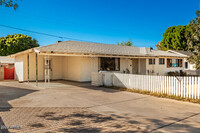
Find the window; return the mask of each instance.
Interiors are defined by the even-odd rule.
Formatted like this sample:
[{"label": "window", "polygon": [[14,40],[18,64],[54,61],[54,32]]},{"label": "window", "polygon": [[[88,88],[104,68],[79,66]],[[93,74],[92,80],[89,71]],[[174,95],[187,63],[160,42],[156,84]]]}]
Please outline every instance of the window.
[{"label": "window", "polygon": [[188,62],[185,62],[185,68],[188,69]]},{"label": "window", "polygon": [[168,69],[170,67],[182,67],[182,59],[167,59],[167,65]]},{"label": "window", "polygon": [[159,58],[159,64],[165,64],[165,59],[163,58]]},{"label": "window", "polygon": [[180,64],[180,59],[176,59],[176,62],[175,67],[179,67],[180,66],[179,62]]},{"label": "window", "polygon": [[120,58],[112,58],[103,57],[99,58],[100,60],[100,70],[107,71],[120,71]]},{"label": "window", "polygon": [[155,64],[155,59],[149,59],[149,65],[151,65]]}]

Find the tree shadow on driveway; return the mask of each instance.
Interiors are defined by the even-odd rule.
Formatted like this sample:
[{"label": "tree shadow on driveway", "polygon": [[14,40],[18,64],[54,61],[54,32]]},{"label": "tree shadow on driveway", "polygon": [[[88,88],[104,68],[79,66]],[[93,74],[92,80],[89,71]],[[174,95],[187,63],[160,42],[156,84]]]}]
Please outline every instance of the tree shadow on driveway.
[{"label": "tree shadow on driveway", "polygon": [[5,125],[1,117],[0,118],[0,133],[8,133],[8,129],[5,128],[4,130],[3,128]]},{"label": "tree shadow on driveway", "polygon": [[[8,129],[7,128],[6,130],[6,126],[11,126],[13,125],[5,125],[4,121],[3,123],[3,117],[2,119],[1,113],[8,111],[10,111],[10,110],[12,107],[9,103],[8,101],[19,98],[26,95],[34,92],[38,90],[33,90],[22,88],[16,87],[12,87],[0,85],[0,133],[8,133]],[[5,129],[3,129],[4,127]]]},{"label": "tree shadow on driveway", "polygon": [[200,122],[194,121],[193,120],[194,117],[196,117],[196,119],[200,119],[200,113],[194,113],[188,116],[182,117],[184,118],[180,118],[170,117],[164,119],[169,120],[172,122],[167,122],[163,120],[159,119],[146,119],[151,122],[155,125],[156,125],[156,128],[151,129],[150,131],[153,132],[161,132],[162,130],[170,132],[198,132],[200,131],[200,127],[199,126]]},{"label": "tree shadow on driveway", "polygon": [[0,112],[7,111],[9,111],[10,107],[11,109],[12,107],[8,102],[8,101],[16,99],[29,94],[37,91],[38,90],[33,90],[24,88],[12,87],[0,85]]}]

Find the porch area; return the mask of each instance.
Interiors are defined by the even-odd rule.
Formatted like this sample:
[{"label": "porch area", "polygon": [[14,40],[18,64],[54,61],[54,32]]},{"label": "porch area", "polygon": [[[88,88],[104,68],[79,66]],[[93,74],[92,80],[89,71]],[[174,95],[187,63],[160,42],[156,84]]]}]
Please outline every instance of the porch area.
[{"label": "porch area", "polygon": [[21,82],[30,82],[34,81],[39,82],[39,81],[48,82],[56,80],[68,80],[73,81],[84,82],[91,81],[91,72],[98,72],[98,59],[96,58],[87,57],[75,56],[67,56],[47,55],[42,55],[34,53],[30,53],[32,54],[25,54],[22,56],[17,57],[15,60],[16,60],[15,67],[16,67],[15,80],[17,80]]}]

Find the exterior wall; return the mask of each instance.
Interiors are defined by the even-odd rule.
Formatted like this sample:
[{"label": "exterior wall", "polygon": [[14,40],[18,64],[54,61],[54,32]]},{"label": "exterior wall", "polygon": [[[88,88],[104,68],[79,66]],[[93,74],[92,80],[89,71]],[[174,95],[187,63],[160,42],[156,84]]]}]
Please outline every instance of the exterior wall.
[{"label": "exterior wall", "polygon": [[[52,73],[51,78],[51,79],[55,80],[56,79],[62,79],[63,77],[63,57],[59,56],[53,56],[52,58],[51,56],[52,64],[51,68],[52,66],[51,75]],[[43,70],[44,70],[44,57],[43,59]],[[43,71],[43,75],[44,75],[44,71]]]},{"label": "exterior wall", "polygon": [[138,67],[139,69],[139,59],[133,59],[132,62],[132,70],[131,74],[138,74],[139,70]]},{"label": "exterior wall", "polygon": [[[50,71],[51,75],[51,79],[62,79],[63,71],[62,73],[63,64],[62,57],[56,56],[52,56],[54,57],[50,57],[50,58],[52,62],[52,70]],[[36,54],[34,53],[30,53],[29,56],[29,80],[31,81],[35,81],[36,79]],[[28,71],[27,58],[27,54],[25,54],[20,56],[22,60],[22,66],[20,71],[22,71],[23,75],[21,79],[21,81],[28,81]],[[44,56],[42,55],[38,55],[38,80],[44,80]],[[19,63],[16,62],[15,64],[15,68],[17,66],[15,69],[16,73],[18,73],[19,69],[18,69]],[[14,59],[17,60],[19,58],[18,56]],[[18,80],[18,78],[15,79]],[[18,75],[20,74],[15,74]]]},{"label": "exterior wall", "polygon": [[[95,72],[98,71],[97,63],[98,65],[97,58],[95,62],[90,62],[89,58],[77,57],[79,56],[70,57],[50,56],[51,64],[51,66],[52,70],[50,71],[51,75],[51,79],[55,80],[58,79],[63,79],[75,81],[91,81],[91,73],[94,69]],[[16,59],[15,68],[16,66],[16,80],[21,79],[18,81],[28,81],[27,58],[27,54],[23,54],[25,55],[18,56],[14,59]],[[36,79],[36,54],[34,53],[30,53],[29,56],[29,80],[31,81],[35,81]],[[38,55],[38,80],[44,80],[44,56],[40,55]],[[93,65],[94,65],[94,67],[90,67]]]},{"label": "exterior wall", "polygon": [[[91,76],[92,72],[98,72],[99,63],[98,62],[98,57],[66,57],[64,58],[68,58],[67,67],[65,63],[64,67],[69,69],[67,74],[65,74],[69,77],[67,78],[68,80],[83,81],[81,82],[91,81]],[[117,71],[115,72],[122,73],[127,69],[131,72],[132,72],[131,63],[132,63],[130,59],[124,58],[120,58],[120,71]],[[66,61],[62,61],[64,62],[66,63]],[[80,74],[79,72],[80,69]],[[65,69],[64,71],[66,71]],[[65,77],[64,79],[66,79]]]},{"label": "exterior wall", "polygon": [[[197,70],[195,68],[195,64],[190,64],[185,57],[184,62],[184,70]],[[188,68],[185,68],[185,62],[188,62]]]},{"label": "exterior wall", "polygon": [[81,62],[82,62],[81,67],[81,81],[91,81],[91,76],[92,72],[98,72],[98,58],[88,57],[82,57]]},{"label": "exterior wall", "polygon": [[[30,53],[29,56],[29,80],[31,81],[35,81],[36,79],[36,54],[34,53]],[[43,59],[44,57],[39,55],[38,58],[38,80],[44,80],[44,59]],[[24,81],[28,81],[28,69],[27,58],[27,54],[24,54],[23,57],[23,62],[24,62],[23,64]]]},{"label": "exterior wall", "polygon": [[146,75],[146,59],[139,59],[139,74]]},{"label": "exterior wall", "polygon": [[131,74],[132,72],[132,60],[131,60],[127,58],[120,58],[120,71],[118,72],[123,73],[125,71],[126,71],[127,68],[130,72]]},{"label": "exterior wall", "polygon": [[[44,80],[44,56],[39,55],[38,58],[38,80]],[[34,73],[36,73],[35,71]],[[36,65],[35,66],[36,68]],[[35,80],[35,79],[34,78],[34,80]]]},{"label": "exterior wall", "polygon": [[[86,81],[91,81],[91,78],[92,72],[98,72],[99,63],[98,62],[98,57],[80,57],[81,67],[81,81],[85,82]],[[121,73],[126,72],[127,68],[130,72],[131,74],[132,72],[132,61],[130,59],[124,58],[120,58],[120,71],[115,71],[113,72]]]},{"label": "exterior wall", "polygon": [[188,63],[189,70],[196,70],[195,65],[196,64],[192,64]]},{"label": "exterior wall", "polygon": [[[30,53],[29,56],[29,80],[31,81],[36,80],[36,53]],[[27,54],[25,54],[24,57],[24,79],[25,81],[28,80],[27,77],[27,70],[28,72],[27,67]],[[38,73],[41,73],[39,71],[38,69]],[[40,64],[40,62],[37,63]]]},{"label": "exterior wall", "polygon": [[4,80],[4,67],[0,67],[0,81]]},{"label": "exterior wall", "polygon": [[[87,81],[91,81],[91,76],[92,72],[98,72],[99,62],[98,57],[91,57],[71,56],[50,56],[51,64],[51,79],[55,80],[58,79],[63,79],[67,80],[84,82]],[[167,75],[168,72],[173,71],[179,71],[184,69],[184,65],[183,63],[183,67],[173,67],[167,68],[167,58],[165,58],[165,64],[160,66],[159,62],[159,58],[155,58],[156,60],[156,64],[154,65],[149,65],[148,59],[138,59],[138,74],[148,74],[147,71],[150,70],[150,71],[154,70],[154,75]],[[27,54],[26,54],[15,57],[15,62],[16,60],[15,66],[16,74],[15,79],[21,81],[26,81],[28,80],[27,69]],[[36,53],[30,53],[29,56],[29,80],[31,81],[35,81],[36,79]],[[131,74],[132,72],[132,60],[127,58],[120,58],[120,71],[114,71],[112,72],[122,73],[127,72],[127,68]],[[38,55],[38,80],[44,80],[44,56],[42,55]]]},{"label": "exterior wall", "polygon": [[167,59],[169,58],[165,58],[165,64],[161,65],[163,64],[159,64],[159,58],[155,58],[155,64],[153,65],[149,65],[149,61],[150,60],[146,59],[146,74],[148,74],[147,70],[148,72],[148,70],[150,71],[154,70],[154,73],[151,75],[167,75],[167,73],[172,71],[176,71],[180,72],[180,70],[184,70],[184,62],[182,66],[183,67],[173,67],[167,68]]},{"label": "exterior wall", "polygon": [[24,64],[23,59],[23,55],[18,55],[20,56],[16,56],[15,59],[15,80],[17,80],[21,82],[22,81],[24,81],[24,75],[23,71],[24,67],[23,69],[23,62]]},{"label": "exterior wall", "polygon": [[[51,79],[55,80],[56,79],[62,79],[74,81],[78,81],[82,82],[91,81],[91,73],[94,72],[98,72],[98,58],[96,57],[90,57],[70,56],[62,56],[64,57],[56,56],[50,56],[50,59],[52,62],[51,68],[52,66],[51,75]],[[31,81],[35,81],[36,77],[36,62],[35,57],[36,57],[35,53],[31,53],[30,55],[29,53],[29,80]],[[116,71],[116,72],[121,73],[125,72],[127,68],[132,74],[132,63],[130,59],[122,58],[120,60],[120,71]],[[40,55],[38,57],[38,80],[44,80],[44,56]],[[27,77],[27,54],[26,54],[24,55],[23,56],[23,81],[27,81],[28,80]]]},{"label": "exterior wall", "polygon": [[81,61],[82,57],[76,56],[71,56],[69,57],[63,57],[63,61],[62,59],[63,65],[63,71],[62,78],[66,80],[79,81],[81,81]]}]

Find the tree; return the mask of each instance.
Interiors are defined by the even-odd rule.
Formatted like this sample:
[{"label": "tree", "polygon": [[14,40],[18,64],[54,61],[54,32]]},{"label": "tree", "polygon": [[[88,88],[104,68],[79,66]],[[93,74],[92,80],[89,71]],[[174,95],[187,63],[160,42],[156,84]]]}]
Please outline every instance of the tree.
[{"label": "tree", "polygon": [[157,49],[166,51],[167,50],[188,50],[187,41],[187,35],[189,35],[190,31],[190,29],[191,25],[180,26],[180,25],[178,26],[174,26],[167,28],[167,29],[163,35],[163,39],[162,40],[159,44],[156,45]]},{"label": "tree", "polygon": [[189,42],[190,49],[193,53],[191,57],[188,58],[189,62],[192,63],[196,64],[196,69],[200,69],[200,23],[198,24],[193,24],[191,30],[191,37],[190,37],[188,42]]},{"label": "tree", "polygon": [[15,11],[18,7],[18,4],[15,2],[18,0],[0,0],[0,5],[2,5],[0,6],[5,5],[5,7],[15,8],[14,9]]},{"label": "tree", "polygon": [[168,49],[175,50],[185,50],[185,51],[189,50],[193,52],[193,55],[190,57],[188,59],[190,63],[194,63],[195,64],[197,69],[200,69],[200,10],[196,11],[196,13],[197,17],[195,19],[191,20],[189,24],[184,26],[173,26],[168,28],[163,35],[163,38],[161,42],[156,45],[157,49],[164,50],[170,50]]},{"label": "tree", "polygon": [[117,45],[124,46],[132,46],[133,44],[131,40],[129,40],[125,42],[124,41],[120,43],[117,43]]},{"label": "tree", "polygon": [[189,24],[200,24],[200,10],[197,10],[196,13],[197,17],[189,22],[191,23]]},{"label": "tree", "polygon": [[200,12],[199,10],[197,11],[196,12],[197,17],[190,22],[191,26],[191,32],[187,37],[188,42],[189,50],[193,52],[192,57],[191,55],[188,59],[190,63],[194,63],[196,66],[195,65],[196,69],[200,69]]},{"label": "tree", "polygon": [[0,56],[5,56],[17,53],[18,52],[20,52],[31,48],[38,47],[39,45],[36,39],[32,39],[32,37],[26,35],[20,34],[15,34],[11,35],[7,35],[6,37],[1,37],[0,40]]}]

